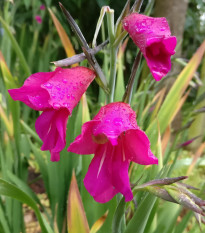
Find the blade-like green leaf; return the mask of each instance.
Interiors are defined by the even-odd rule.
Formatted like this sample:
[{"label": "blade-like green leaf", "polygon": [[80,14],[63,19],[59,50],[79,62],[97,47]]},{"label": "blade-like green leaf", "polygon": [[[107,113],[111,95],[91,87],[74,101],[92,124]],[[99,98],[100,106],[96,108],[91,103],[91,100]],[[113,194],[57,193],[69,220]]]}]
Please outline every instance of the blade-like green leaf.
[{"label": "blade-like green leaf", "polygon": [[126,228],[125,233],[127,233],[136,232],[136,228],[137,229],[137,233],[143,233],[147,223],[149,216],[157,198],[151,194],[148,194],[140,204],[135,213],[133,217]]},{"label": "blade-like green leaf", "polygon": [[3,27],[8,35],[10,39],[14,49],[16,53],[20,60],[20,64],[21,64],[25,72],[25,75],[28,76],[29,76],[31,72],[30,73],[30,69],[23,54],[21,49],[18,44],[15,38],[12,34],[10,29],[9,28],[9,27],[6,22],[5,22],[1,16],[0,17],[0,21]]},{"label": "blade-like green leaf", "polygon": [[90,233],[94,233],[98,232],[100,228],[101,228],[105,221],[107,217],[108,213],[108,211],[106,211],[104,215],[99,218],[93,225],[90,231]]},{"label": "blade-like green leaf", "polygon": [[[58,20],[50,8],[49,11],[49,12],[51,16],[56,28],[63,45],[63,46],[68,57],[70,57],[76,54],[75,53],[75,52],[71,42],[66,33],[60,22]],[[79,64],[75,64],[71,66],[73,66],[73,67]]]},{"label": "blade-like green leaf", "polygon": [[114,214],[113,220],[112,223],[112,232],[115,233],[121,232],[121,222],[123,218],[124,215],[125,217],[125,204],[126,206],[125,200],[126,199],[122,198],[118,205]]},{"label": "blade-like green leaf", "polygon": [[47,229],[47,228],[44,221],[46,221],[45,220],[41,214],[38,207],[33,199],[24,192],[17,187],[13,185],[2,179],[0,179],[0,195],[3,195],[16,199],[21,202],[26,204],[32,208],[34,210],[37,217],[39,221],[40,227],[41,225],[42,232],[49,233],[51,233],[51,231]]},{"label": "blade-like green leaf", "polygon": [[202,58],[205,51],[205,41],[204,41],[193,56],[187,65],[182,71],[175,82],[168,94],[159,111],[157,120],[156,119],[152,122],[146,132],[153,146],[156,144],[157,140],[157,121],[158,120],[161,132],[162,133],[163,133],[173,118],[173,115],[176,114],[176,110],[185,91],[189,84],[189,83],[193,76],[200,63]]}]

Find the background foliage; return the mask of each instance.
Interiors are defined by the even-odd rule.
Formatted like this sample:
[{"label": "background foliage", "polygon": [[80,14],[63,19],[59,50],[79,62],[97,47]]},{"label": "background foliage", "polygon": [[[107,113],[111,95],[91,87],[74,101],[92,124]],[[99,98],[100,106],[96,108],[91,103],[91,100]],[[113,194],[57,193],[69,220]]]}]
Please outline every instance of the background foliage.
[{"label": "background foliage", "polygon": [[[74,208],[82,221],[82,232],[87,232],[89,227],[92,233],[100,228],[99,232],[111,232],[111,226],[114,232],[134,232],[137,224],[139,232],[164,233],[199,232],[199,227],[196,223],[193,213],[175,204],[162,201],[151,194],[144,192],[136,192],[135,201],[124,205],[120,194],[110,202],[103,205],[95,202],[85,189],[82,182],[92,156],[83,157],[69,153],[64,150],[61,154],[61,160],[57,163],[50,162],[48,153],[40,151],[41,142],[34,130],[35,120],[39,114],[21,103],[12,101],[7,92],[8,89],[19,87],[30,74],[36,72],[53,70],[54,66],[50,62],[66,57],[66,52],[48,9],[40,10],[40,6],[44,4],[51,9],[63,27],[72,43],[76,53],[80,53],[81,49],[70,28],[67,24],[56,2],[51,0],[40,1],[23,0],[14,0],[13,4],[9,1],[0,1],[0,147],[0,207],[0,232],[31,232],[32,229],[26,220],[27,213],[35,213],[38,221],[33,217],[31,222],[37,223],[33,232],[53,232],[77,232],[69,229],[69,220],[66,215],[71,210],[66,206],[71,194],[77,201],[73,202]],[[160,165],[151,167],[132,164],[130,168],[131,183],[138,181],[142,183],[152,179],[169,176],[189,175],[188,183],[198,187],[202,192],[196,191],[204,200],[205,179],[204,140],[205,133],[201,124],[205,121],[204,115],[205,97],[205,59],[201,60],[205,49],[204,41],[205,8],[203,0],[190,0],[187,15],[184,35],[182,57],[185,58],[181,67],[185,69],[178,75],[170,91],[163,83],[156,83],[146,71],[144,59],[136,76],[135,91],[131,105],[137,113],[137,121],[140,127],[149,135],[153,151],[160,161]],[[71,0],[62,2],[76,20],[89,43],[92,41],[101,6],[108,5],[115,10],[115,20],[118,17],[125,3],[124,1],[104,0]],[[93,117],[104,103],[101,92],[96,83],[92,83],[87,92],[87,99],[82,100],[69,120],[67,139],[68,145],[81,132],[81,124]],[[119,101],[122,97],[122,91],[126,86],[136,51],[134,44],[130,40],[126,46],[126,53],[121,46],[118,58],[118,80],[115,99]],[[104,64],[104,71],[108,76],[109,68],[106,62],[109,58],[105,49],[96,56],[100,64]],[[182,127],[175,132],[171,124],[178,110],[182,113]],[[200,140],[194,140],[195,146],[188,148],[184,142],[199,136]],[[43,21],[41,25],[35,21],[35,15],[40,15]],[[142,13],[146,7],[154,1],[143,1]],[[73,169],[76,174],[78,189],[74,177],[70,186]],[[79,205],[81,197],[84,206],[86,217]],[[99,43],[107,37],[105,20],[105,34],[99,38]],[[201,44],[200,50],[193,56],[195,52]]]}]

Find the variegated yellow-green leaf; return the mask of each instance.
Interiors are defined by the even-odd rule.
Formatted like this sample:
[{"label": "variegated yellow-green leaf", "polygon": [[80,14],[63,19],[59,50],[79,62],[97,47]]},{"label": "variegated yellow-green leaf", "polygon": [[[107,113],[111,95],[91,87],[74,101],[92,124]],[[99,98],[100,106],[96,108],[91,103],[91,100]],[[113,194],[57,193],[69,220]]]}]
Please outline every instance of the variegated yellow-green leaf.
[{"label": "variegated yellow-green leaf", "polygon": [[[76,54],[75,53],[75,52],[71,42],[66,33],[64,29],[59,21],[51,10],[50,8],[49,10],[50,14],[54,23],[58,33],[63,45],[65,50],[68,57],[70,57]],[[73,67],[78,65],[76,64],[72,65]]]},{"label": "variegated yellow-green leaf", "polygon": [[205,147],[205,142],[203,143],[202,143],[194,155],[193,159],[188,169],[187,174],[188,176],[190,174],[194,167],[199,157],[203,154]]},{"label": "variegated yellow-green leaf", "polygon": [[89,233],[89,228],[83,205],[80,195],[76,179],[74,171],[73,173],[69,190],[68,201],[67,215],[68,231],[70,233]]},{"label": "variegated yellow-green leaf", "polygon": [[93,225],[90,231],[90,233],[95,233],[101,228],[105,221],[107,217],[108,213],[108,211],[106,211],[104,215],[99,218]]},{"label": "variegated yellow-green leaf", "polygon": [[[197,114],[195,119],[189,129],[189,133],[188,138],[190,139],[197,136],[201,135],[202,137],[199,137],[190,144],[189,147],[190,149],[191,147],[192,151],[197,150],[197,149],[200,145],[203,139],[203,134],[204,136],[205,134],[205,130],[204,132],[205,124],[205,113],[199,113],[201,114]],[[204,56],[202,64],[200,78],[201,78],[202,84],[198,89],[196,98],[198,98],[205,93],[205,56]],[[194,106],[196,111],[197,110],[205,106],[205,99],[204,99]]]},{"label": "variegated yellow-green leaf", "polygon": [[157,149],[158,159],[159,157],[158,167],[159,171],[162,169],[163,165],[162,150],[162,146],[161,137],[159,123],[158,124],[158,138]]},{"label": "variegated yellow-green leaf", "polygon": [[13,121],[12,123],[11,119],[8,118],[5,112],[1,106],[0,104],[0,119],[1,117],[6,127],[8,133],[11,138],[13,135]]},{"label": "variegated yellow-green leaf", "polygon": [[173,119],[173,117],[176,113],[176,109],[180,110],[179,109],[179,105],[181,104],[181,98],[182,98],[185,91],[189,84],[189,83],[198,67],[205,51],[205,41],[204,41],[193,56],[187,65],[182,71],[179,75],[171,89],[168,94],[159,111],[158,116],[156,121],[156,119],[151,123],[146,132],[148,136],[150,139],[152,146],[156,145],[157,139],[157,120],[158,120],[161,132],[162,133],[164,132]]},{"label": "variegated yellow-green leaf", "polygon": [[0,65],[4,80],[5,83],[7,88],[15,88],[14,78],[13,78],[11,73],[7,65],[3,55],[1,51],[0,52]]},{"label": "variegated yellow-green leaf", "polygon": [[85,123],[85,122],[90,120],[90,115],[87,102],[86,95],[85,93],[84,93],[81,99],[82,105],[82,124]]}]

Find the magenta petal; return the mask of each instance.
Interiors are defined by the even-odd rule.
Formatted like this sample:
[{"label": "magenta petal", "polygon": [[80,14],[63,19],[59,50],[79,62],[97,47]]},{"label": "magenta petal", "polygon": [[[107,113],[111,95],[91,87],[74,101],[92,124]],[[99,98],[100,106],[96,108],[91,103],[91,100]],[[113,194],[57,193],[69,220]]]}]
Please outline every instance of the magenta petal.
[{"label": "magenta petal", "polygon": [[109,139],[113,146],[117,145],[117,139],[120,134],[125,131],[129,129],[134,129],[138,128],[136,121],[136,116],[135,112],[131,109],[130,105],[125,103],[119,102],[114,102],[116,103],[111,103],[101,108],[99,112],[94,118],[94,120],[98,120],[100,122],[99,123],[95,128],[93,132],[94,135],[96,136],[100,134],[104,134]]},{"label": "magenta petal", "polygon": [[37,133],[43,142],[42,148],[40,149],[45,150],[49,150],[51,153],[51,160],[54,161],[58,161],[59,159],[59,152],[65,147],[66,143],[65,139],[66,135],[66,130],[67,120],[69,115],[69,111],[66,109],[62,109],[58,111],[54,110],[52,110],[44,111],[38,118],[35,125]]},{"label": "magenta petal", "polygon": [[114,147],[114,153],[112,163],[112,183],[114,187],[115,187],[117,191],[124,195],[126,203],[128,201],[130,201],[133,199],[133,195],[130,186],[128,171],[129,167],[129,163],[125,156],[124,148],[122,147],[123,143],[122,142],[117,145],[119,146]]},{"label": "magenta petal", "polygon": [[27,105],[35,110],[43,111],[49,108],[53,108],[57,110],[61,108],[67,108],[71,114],[74,107],[75,107],[86,90],[95,77],[94,71],[84,67],[78,67],[67,69],[63,69],[59,67],[54,70],[56,71],[48,72],[42,72],[33,74],[27,79],[22,87],[17,89],[13,89],[9,90],[10,95],[14,100],[18,100],[23,102]]},{"label": "magenta petal", "polygon": [[165,51],[171,55],[174,55],[175,53],[175,49],[177,42],[177,40],[175,36],[170,36],[172,37],[165,38],[163,41],[164,47],[165,45]]},{"label": "magenta petal", "polygon": [[123,144],[125,149],[126,158],[136,163],[143,165],[158,164],[158,160],[152,153],[150,149],[150,143],[148,138],[144,132],[139,129],[137,130],[130,130],[125,133]]},{"label": "magenta petal", "polygon": [[44,110],[50,106],[48,102],[49,96],[48,92],[42,88],[41,87],[42,84],[46,82],[53,76],[54,72],[41,72],[33,74],[25,81],[23,86],[17,89],[12,89],[8,90],[9,93],[12,98],[12,99],[21,101],[23,102],[31,108],[35,110],[39,110],[40,111]]},{"label": "magenta petal", "polygon": [[125,30],[129,33],[134,42],[140,49],[146,60],[152,74],[154,78],[158,81],[163,77],[170,71],[171,67],[171,61],[170,57],[176,52],[174,50],[176,46],[176,37],[172,36],[171,35],[170,29],[166,18],[156,18],[150,17],[136,13],[132,13],[123,20],[123,26]]},{"label": "magenta petal", "polygon": [[67,108],[70,112],[71,115],[73,109],[77,104],[80,100],[81,97],[95,77],[96,76],[93,70],[89,69],[85,67],[75,67],[73,68],[67,69],[57,68],[55,71],[55,76],[54,76],[43,85],[41,86],[49,93],[50,97],[49,102],[52,107],[57,110],[63,107]]},{"label": "magenta petal", "polygon": [[51,159],[49,159],[53,162],[58,162],[60,159],[60,153],[58,152],[52,152],[51,150]]},{"label": "magenta petal", "polygon": [[117,191],[113,186],[111,180],[111,161],[110,157],[112,154],[112,147],[108,145],[108,143],[101,145],[99,145],[97,149],[94,157],[92,160],[87,173],[84,179],[84,184],[87,190],[93,197],[97,202],[103,203],[107,202],[113,198],[116,195]]},{"label": "magenta petal", "polygon": [[158,81],[163,77],[170,71],[171,67],[171,61],[170,56],[174,54],[175,53],[174,49],[176,45],[176,38],[174,37],[171,37],[167,38],[151,38],[147,39],[147,45],[144,53],[145,59],[146,57],[147,64],[151,71],[154,78]]},{"label": "magenta petal", "polygon": [[94,128],[100,122],[93,120],[92,121],[86,122],[82,127],[82,134],[77,137],[76,138],[74,142],[70,144],[69,148],[68,146],[68,151],[79,154],[83,155],[84,154],[91,154],[95,153],[96,149],[98,145],[98,144],[93,141],[92,136]]}]

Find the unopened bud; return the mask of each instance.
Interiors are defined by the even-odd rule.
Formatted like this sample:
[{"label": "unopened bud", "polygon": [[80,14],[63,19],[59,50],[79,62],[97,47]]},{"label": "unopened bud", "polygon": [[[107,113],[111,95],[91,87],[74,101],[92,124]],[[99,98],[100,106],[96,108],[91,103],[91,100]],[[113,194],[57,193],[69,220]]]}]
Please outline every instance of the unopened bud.
[{"label": "unopened bud", "polygon": [[205,206],[205,201],[198,197],[193,193],[191,192],[187,189],[180,183],[176,183],[175,186],[177,186],[180,190],[191,198],[197,205],[201,206]]},{"label": "unopened bud", "polygon": [[150,186],[146,187],[146,190],[151,193],[160,198],[167,201],[177,203],[170,195],[167,191],[167,190],[162,187],[154,186]]},{"label": "unopened bud", "polygon": [[182,190],[178,189],[177,188],[172,186],[173,187],[165,187],[165,188],[170,195],[170,196],[176,200],[176,202],[185,207],[194,211],[195,212],[204,216],[205,214],[204,215],[203,211],[186,193],[182,192]]}]

